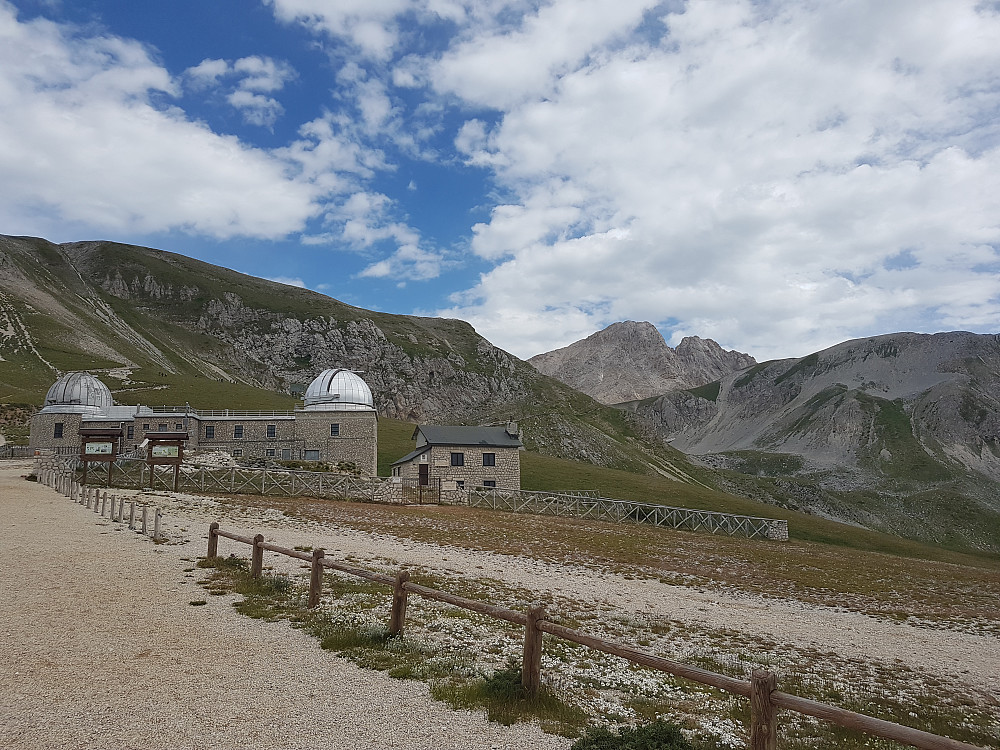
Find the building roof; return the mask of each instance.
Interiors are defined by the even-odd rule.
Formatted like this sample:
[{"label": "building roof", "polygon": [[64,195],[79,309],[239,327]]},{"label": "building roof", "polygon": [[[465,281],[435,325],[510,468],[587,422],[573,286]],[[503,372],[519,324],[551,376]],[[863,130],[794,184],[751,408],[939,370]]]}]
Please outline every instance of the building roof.
[{"label": "building roof", "polygon": [[46,413],[78,413],[87,414],[102,413],[114,404],[112,395],[108,387],[89,372],[68,372],[60,378],[51,386],[46,395],[42,410]]},{"label": "building roof", "polygon": [[325,370],[313,380],[306,390],[304,398],[306,411],[374,411],[374,403],[371,389],[358,374],[352,371],[338,368]]},{"label": "building roof", "polygon": [[522,448],[523,444],[514,430],[515,435],[508,432],[509,426],[476,427],[462,426],[451,426],[421,425],[416,428],[414,435],[420,446],[420,436],[426,445],[442,445]]},{"label": "building roof", "polygon": [[409,453],[396,461],[391,465],[394,466],[408,462],[429,450],[431,446],[425,446]]}]

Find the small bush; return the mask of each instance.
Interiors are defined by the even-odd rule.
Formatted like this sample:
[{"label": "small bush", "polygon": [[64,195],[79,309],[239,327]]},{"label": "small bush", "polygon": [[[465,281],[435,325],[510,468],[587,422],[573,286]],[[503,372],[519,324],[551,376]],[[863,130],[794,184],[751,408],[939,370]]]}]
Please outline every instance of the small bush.
[{"label": "small bush", "polygon": [[651,724],[635,727],[620,727],[614,732],[605,727],[589,728],[584,735],[571,746],[571,750],[694,750],[693,746],[681,733],[680,729],[677,725],[661,720],[657,720]]}]

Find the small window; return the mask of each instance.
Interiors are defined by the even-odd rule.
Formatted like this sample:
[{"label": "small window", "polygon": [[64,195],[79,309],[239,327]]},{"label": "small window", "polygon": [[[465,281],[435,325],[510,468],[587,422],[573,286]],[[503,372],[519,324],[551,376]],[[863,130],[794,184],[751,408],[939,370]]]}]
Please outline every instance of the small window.
[{"label": "small window", "polygon": [[334,423],[330,425],[330,437],[339,437],[340,433],[340,427],[339,423]]},{"label": "small window", "polygon": [[157,431],[160,432],[166,432],[167,430],[167,424],[163,423],[157,425]]},{"label": "small window", "polygon": [[275,457],[276,453],[276,449],[272,448],[268,448],[265,452],[266,453],[266,457]]},{"label": "small window", "polygon": [[464,457],[464,453],[458,452],[451,452],[451,466],[465,466]]},{"label": "small window", "polygon": [[134,439],[134,434],[135,430],[134,425],[130,425],[126,427],[127,431],[127,439],[132,440],[130,439]]},{"label": "small window", "polygon": [[482,465],[485,467],[492,467],[496,465],[496,453],[483,453],[482,458]]},{"label": "small window", "polygon": [[184,429],[183,423],[175,423],[175,430],[178,431],[183,431]]},{"label": "small window", "polygon": [[242,449],[233,449],[232,452],[232,456],[235,457],[240,457],[244,454]]},{"label": "small window", "polygon": [[233,437],[237,439],[244,437],[244,425],[234,425],[233,432]]},{"label": "small window", "polygon": [[465,481],[463,480],[458,480],[457,479],[456,484],[457,489],[464,489],[465,485]]},{"label": "small window", "polygon": [[276,438],[276,425],[270,424],[266,426],[266,438]]},{"label": "small window", "polygon": [[309,461],[320,461],[320,450],[304,450],[304,460]]},{"label": "small window", "polygon": [[281,449],[281,460],[291,460],[291,449]]},{"label": "small window", "polygon": [[215,439],[215,425],[205,425],[205,439]]},{"label": "small window", "polygon": [[54,424],[54,438],[62,438],[64,431],[64,422],[58,422]]},{"label": "small window", "polygon": [[145,431],[149,431],[150,429],[150,425],[149,423],[145,423],[142,425],[142,429]]},{"label": "small window", "polygon": [[490,488],[495,488],[496,486],[496,481],[494,480],[484,480],[483,483],[483,487]]}]

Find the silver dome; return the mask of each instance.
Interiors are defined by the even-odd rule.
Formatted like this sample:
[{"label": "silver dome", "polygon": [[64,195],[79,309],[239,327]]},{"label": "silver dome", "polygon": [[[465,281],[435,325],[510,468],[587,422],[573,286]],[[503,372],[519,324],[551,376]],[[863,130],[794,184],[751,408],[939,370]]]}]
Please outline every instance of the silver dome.
[{"label": "silver dome", "polygon": [[342,369],[327,369],[314,379],[307,389],[304,398],[306,411],[374,411],[374,403],[372,393],[366,382],[353,371]]},{"label": "silver dome", "polygon": [[108,387],[89,372],[70,372],[63,376],[52,385],[46,395],[43,405],[42,412],[98,414],[105,412],[113,405],[113,397]]}]

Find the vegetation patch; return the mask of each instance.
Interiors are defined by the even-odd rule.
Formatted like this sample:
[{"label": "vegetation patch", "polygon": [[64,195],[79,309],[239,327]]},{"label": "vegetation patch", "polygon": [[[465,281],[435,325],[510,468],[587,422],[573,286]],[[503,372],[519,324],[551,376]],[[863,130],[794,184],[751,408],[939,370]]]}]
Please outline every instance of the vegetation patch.
[{"label": "vegetation patch", "polygon": [[714,381],[714,382],[686,390],[687,392],[699,398],[712,402],[716,402],[720,393],[721,387],[721,381]]}]

